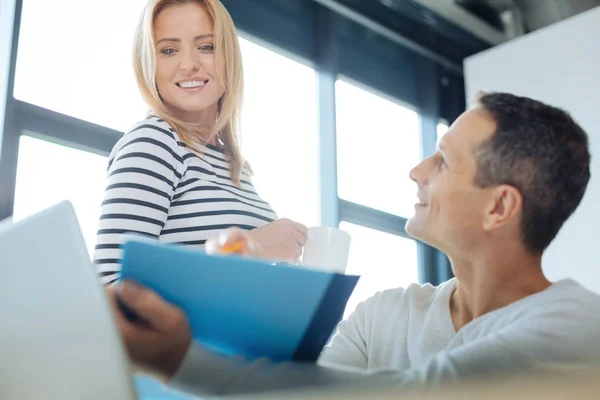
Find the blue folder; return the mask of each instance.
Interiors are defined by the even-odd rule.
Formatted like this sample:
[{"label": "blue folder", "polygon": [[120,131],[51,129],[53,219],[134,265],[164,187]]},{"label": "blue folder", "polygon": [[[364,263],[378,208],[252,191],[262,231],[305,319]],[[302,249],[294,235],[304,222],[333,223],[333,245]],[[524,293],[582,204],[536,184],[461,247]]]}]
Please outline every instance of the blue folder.
[{"label": "blue folder", "polygon": [[267,262],[238,256],[211,255],[181,246],[143,241],[128,241],[123,246],[122,270],[121,279],[132,280],[152,289],[168,301],[180,307],[188,315],[194,339],[211,349],[225,355],[242,355],[250,359],[265,357],[275,361],[316,361],[319,355],[342,316],[349,297],[354,289],[359,277],[284,265],[273,265]]}]

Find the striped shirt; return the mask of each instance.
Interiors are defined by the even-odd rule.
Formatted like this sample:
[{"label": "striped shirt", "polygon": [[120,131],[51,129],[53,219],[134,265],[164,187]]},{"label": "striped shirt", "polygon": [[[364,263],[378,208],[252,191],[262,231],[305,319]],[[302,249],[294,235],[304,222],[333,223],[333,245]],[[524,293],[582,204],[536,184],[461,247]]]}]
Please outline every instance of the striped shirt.
[{"label": "striped shirt", "polygon": [[139,123],[119,140],[110,154],[107,175],[107,186],[101,208],[101,213],[94,256],[94,263],[102,283],[109,283],[118,279],[120,271],[121,247],[125,234],[139,234],[151,237],[163,242],[202,247],[207,240],[223,230],[234,226],[246,230],[251,230],[269,223],[277,218],[270,205],[260,198],[251,182],[250,172],[246,164],[242,171],[240,188],[232,183],[229,173],[230,167],[223,149],[206,144],[201,154],[192,150],[185,145],[168,123],[155,117],[150,117]]}]

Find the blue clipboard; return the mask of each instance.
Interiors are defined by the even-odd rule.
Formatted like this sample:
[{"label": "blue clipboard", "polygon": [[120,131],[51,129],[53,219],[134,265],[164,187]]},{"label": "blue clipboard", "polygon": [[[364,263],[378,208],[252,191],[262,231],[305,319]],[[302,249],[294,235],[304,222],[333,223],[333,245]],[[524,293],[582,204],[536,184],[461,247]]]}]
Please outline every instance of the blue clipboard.
[{"label": "blue clipboard", "polygon": [[347,302],[360,277],[307,269],[298,266],[274,265],[264,261],[236,256],[209,255],[201,251],[179,246],[154,242],[130,240],[123,245],[123,251],[121,279],[132,280],[155,291],[165,299],[181,308],[188,317],[194,339],[206,347],[225,355],[242,355],[250,359],[266,357],[274,361],[316,361],[319,355],[342,316]]}]

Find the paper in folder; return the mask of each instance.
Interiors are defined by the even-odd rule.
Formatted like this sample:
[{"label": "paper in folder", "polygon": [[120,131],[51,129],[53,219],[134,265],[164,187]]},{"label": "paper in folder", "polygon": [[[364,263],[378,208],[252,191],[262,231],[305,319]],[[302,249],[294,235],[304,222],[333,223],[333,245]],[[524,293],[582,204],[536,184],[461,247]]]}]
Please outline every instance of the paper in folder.
[{"label": "paper in folder", "polygon": [[123,246],[122,272],[121,279],[129,279],[154,290],[166,300],[180,307],[188,315],[194,339],[208,348],[226,355],[242,355],[250,359],[265,357],[275,361],[315,361],[342,316],[349,297],[360,277],[307,269],[299,266],[273,265],[267,262],[238,256],[209,255],[203,252],[180,246],[143,241],[127,241]]}]

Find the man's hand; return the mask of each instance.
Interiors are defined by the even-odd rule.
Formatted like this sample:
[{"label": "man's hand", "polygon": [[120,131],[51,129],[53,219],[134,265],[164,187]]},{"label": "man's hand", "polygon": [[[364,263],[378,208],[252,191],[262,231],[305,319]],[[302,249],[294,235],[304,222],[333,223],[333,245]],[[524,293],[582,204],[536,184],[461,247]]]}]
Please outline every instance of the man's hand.
[{"label": "man's hand", "polygon": [[263,226],[250,231],[248,235],[256,247],[256,251],[261,257],[278,261],[283,261],[296,263],[301,256],[307,239],[307,227],[299,223],[284,218],[275,221]]},{"label": "man's hand", "polygon": [[[117,285],[112,285],[107,288],[107,293],[113,309],[118,328],[124,341],[131,359],[136,366],[165,380],[169,379],[174,375],[185,356],[192,340],[191,332],[188,321],[184,313],[178,308],[166,302],[154,292],[131,282],[126,281]],[[117,302],[119,299],[127,308],[138,316],[140,320],[132,321],[126,317]]]}]

